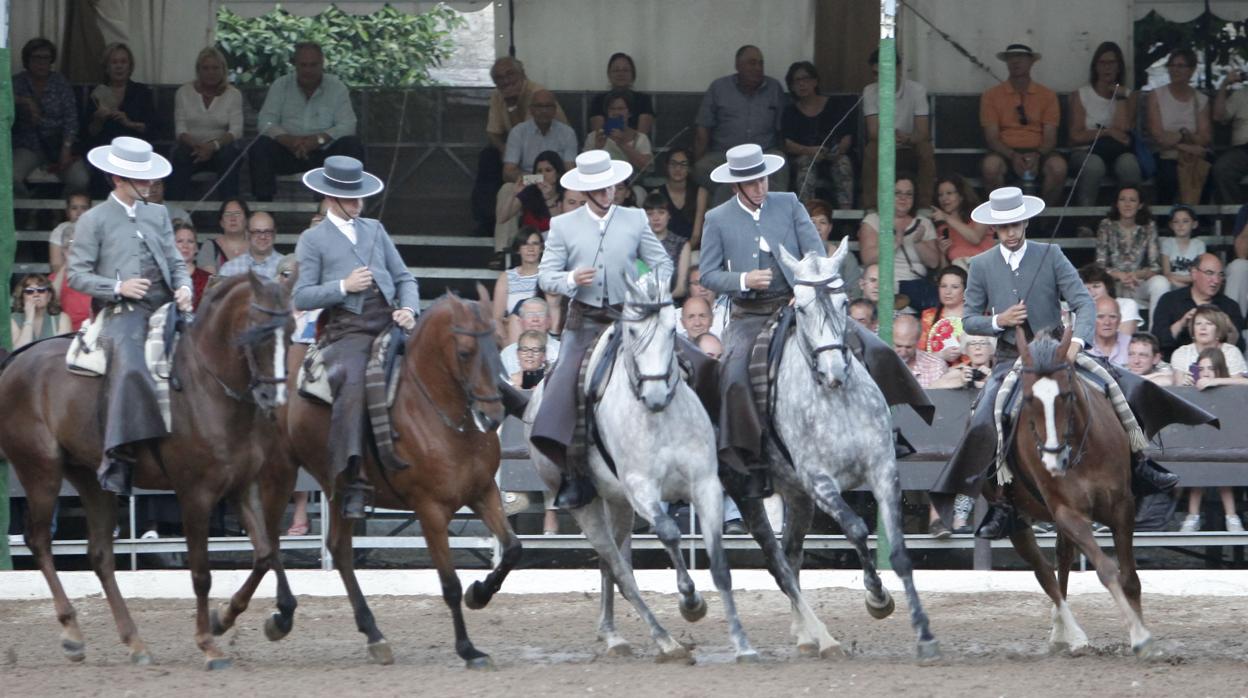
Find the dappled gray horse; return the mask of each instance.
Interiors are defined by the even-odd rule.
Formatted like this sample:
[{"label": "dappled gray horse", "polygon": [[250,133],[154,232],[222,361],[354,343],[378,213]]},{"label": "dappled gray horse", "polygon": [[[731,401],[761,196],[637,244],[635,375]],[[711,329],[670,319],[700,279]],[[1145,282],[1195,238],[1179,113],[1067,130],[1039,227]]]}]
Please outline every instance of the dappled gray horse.
[{"label": "dappled gray horse", "polygon": [[802,598],[797,583],[802,561],[802,543],[811,523],[812,501],[836,520],[860,556],[863,567],[867,609],[876,619],[889,616],[895,603],[881,582],[867,547],[868,526],[846,503],[841,493],[866,484],[874,494],[892,548],[890,563],[903,582],[918,639],[917,652],[921,661],[938,658],[939,649],[912,581],[912,566],[904,545],[891,415],[887,402],[865,366],[853,355],[846,342],[848,316],[835,289],[841,263],[849,251],[845,240],[831,257],[808,255],[800,261],[782,249],[780,258],[795,277],[796,330],[785,342],[785,350],[775,375],[773,421],[777,435],[792,458],[792,468],[775,439],[768,439],[766,451],[777,487],[787,504],[782,557],[762,508],[755,500],[739,500],[752,533],[764,550],[770,571],[793,603],[793,629],[801,652],[826,655],[839,653],[839,646]]},{"label": "dappled gray horse", "polygon": [[[681,556],[679,526],[665,511],[663,501],[689,500],[706,523],[702,528],[714,583],[721,595],[737,661],[758,660],[740,624],[733,597],[730,574],[722,544],[722,488],[718,478],[715,440],[711,421],[694,391],[682,379],[676,355],[676,311],[672,304],[668,280],[647,273],[638,284],[626,277],[627,297],[622,316],[608,332],[621,333],[621,343],[595,409],[597,440],[614,461],[614,474],[600,451],[591,443],[587,456],[598,497],[589,505],[570,511],[600,558],[602,580],[599,636],[612,654],[629,654],[630,644],[616,632],[612,599],[616,585],[649,627],[660,652],[660,661],[692,661],[688,648],[670,637],[641,598],[631,568],[631,539],[634,511],[651,523],[676,567],[682,617],[693,623],[706,615],[706,603],[696,590]],[[559,470],[535,448],[529,450],[539,473],[552,492],[559,484]],[[539,408],[543,387],[537,386],[525,414],[526,438]],[[607,340],[606,334],[590,358],[587,374],[593,376]]]}]

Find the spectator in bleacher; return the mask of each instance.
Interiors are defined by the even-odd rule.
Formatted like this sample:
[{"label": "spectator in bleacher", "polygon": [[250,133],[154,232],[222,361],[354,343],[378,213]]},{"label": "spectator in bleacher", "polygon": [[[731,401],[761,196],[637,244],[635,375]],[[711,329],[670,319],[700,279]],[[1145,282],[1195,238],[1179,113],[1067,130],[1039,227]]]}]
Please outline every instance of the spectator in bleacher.
[{"label": "spectator in bleacher", "polygon": [[64,242],[66,235],[72,237],[72,230],[79,217],[91,207],[91,199],[85,192],[69,193],[65,199],[65,221],[57,225],[50,233],[48,242],[49,260],[51,272],[55,274],[61,270],[64,265],[68,245]]},{"label": "spectator in bleacher", "polygon": [[927,388],[946,373],[949,365],[937,355],[918,348],[921,327],[919,321],[912,315],[898,315],[893,322],[893,342],[894,350],[912,372],[921,387]]},{"label": "spectator in bleacher", "polygon": [[[772,154],[780,155],[782,115],[787,102],[783,88],[778,81],[764,74],[764,59],[760,48],[744,44],[735,54],[736,73],[718,78],[711,83],[702,99],[696,120],[694,148],[695,176],[702,186],[710,188],[715,186],[710,179],[711,171],[726,162],[726,151],[734,146],[750,143],[758,145]],[[772,175],[771,191],[784,191],[788,175],[783,169]]]},{"label": "spectator in bleacher", "polygon": [[712,307],[712,317],[709,332],[718,337],[722,337],[730,321],[731,307],[731,298],[726,295],[717,295],[710,289],[700,284],[700,270],[695,266],[691,266],[688,276],[688,298],[699,297],[706,301]]},{"label": "spectator in bleacher", "polygon": [[[61,267],[49,277],[54,292],[63,312],[69,318],[71,331],[77,331],[84,321],[92,315],[91,299],[89,295],[74,289],[68,285],[68,273],[63,263]],[[60,244],[58,249],[67,257],[73,245],[75,231],[74,226],[70,225],[64,228],[59,238]]]},{"label": "spectator in bleacher", "polygon": [[1228,70],[1224,77],[1214,98],[1211,118],[1220,123],[1229,123],[1231,128],[1230,147],[1217,158],[1211,171],[1216,201],[1223,205],[1240,204],[1243,200],[1240,182],[1248,172],[1248,89],[1242,87],[1228,96],[1231,85],[1248,81],[1248,70]]},{"label": "spectator in bleacher", "polygon": [[[895,160],[897,171],[906,170],[917,172],[917,204],[920,209],[930,207],[935,173],[935,156],[930,134],[929,104],[926,88],[918,82],[901,77],[901,59],[899,54],[896,59],[897,72],[894,120],[895,146]],[[869,64],[877,81],[865,86],[863,94],[863,112],[868,142],[864,151],[862,179],[863,198],[862,205],[865,209],[877,207],[879,106],[878,65],[878,48],[869,55]]]},{"label": "spectator in bleacher", "polygon": [[637,186],[630,186],[625,182],[615,188],[613,202],[617,206],[633,208],[640,208],[640,203],[638,199],[638,191],[641,191],[644,199],[644,190]]},{"label": "spectator in bleacher", "polygon": [[197,265],[212,274],[216,273],[225,263],[246,252],[248,248],[246,229],[251,212],[246,202],[238,198],[227,198],[222,201],[219,210],[219,223],[222,233],[211,237],[202,244],[197,257]]},{"label": "spectator in bleacher", "polygon": [[587,202],[587,198],[584,192],[565,189],[559,203],[559,209],[560,213],[568,213],[573,211],[582,206]]},{"label": "spectator in bleacher", "polygon": [[71,324],[69,317],[61,311],[52,282],[44,274],[29,274],[22,277],[13,289],[11,312],[11,337],[13,350],[39,340],[69,332]]},{"label": "spectator in bleacher", "polygon": [[878,305],[880,293],[879,282],[879,270],[878,263],[873,262],[866,265],[863,270],[863,273],[859,280],[859,285],[861,292],[862,298]]},{"label": "spectator in bleacher", "polygon": [[651,141],[646,133],[630,125],[631,114],[634,108],[633,93],[626,91],[612,91],[603,98],[606,111],[606,119],[601,126],[588,132],[582,150],[604,149],[610,154],[612,159],[629,162],[639,172],[645,170],[653,158]]},{"label": "spectator in bleacher", "polygon": [[277,281],[277,265],[282,256],[274,251],[274,245],[276,233],[275,221],[269,213],[262,211],[257,211],[248,218],[247,229],[248,251],[228,261],[220,267],[218,274],[223,277],[244,274],[251,271],[262,278]]},{"label": "spectator in bleacher", "polygon": [[1104,267],[1115,281],[1117,297],[1130,298],[1148,305],[1151,318],[1160,297],[1170,290],[1170,283],[1161,272],[1160,256],[1155,222],[1137,184],[1118,187],[1114,203],[1099,224],[1097,230],[1096,263]]},{"label": "spectator in bleacher", "polygon": [[[135,68],[133,53],[125,43],[112,43],[104,49],[102,67],[102,82],[93,89],[88,99],[84,116],[85,128],[84,149],[110,144],[114,138],[122,136],[151,140],[160,132],[160,116],[156,109],[153,91],[147,85],[133,81],[131,77]],[[106,196],[110,186],[102,172],[92,169],[91,187],[100,199]]]},{"label": "spectator in bleacher", "polygon": [[675,273],[671,280],[672,294],[674,298],[684,298],[688,293],[688,280],[691,252],[691,246],[688,238],[670,229],[671,203],[664,195],[656,191],[645,198],[643,205],[652,231],[658,239],[673,262]]},{"label": "spectator in bleacher", "polygon": [[547,366],[552,365],[558,358],[561,345],[559,340],[549,335],[551,320],[548,303],[543,298],[535,297],[522,301],[517,311],[520,321],[517,336],[508,343],[500,352],[500,358],[505,372],[510,376],[519,370],[519,348],[520,338],[531,332],[539,333],[543,338]]},{"label": "spectator in bleacher", "polygon": [[544,239],[539,231],[527,226],[521,228],[513,240],[511,249],[519,263],[500,274],[496,281],[492,298],[497,340],[504,345],[519,335],[520,321],[519,313],[521,302],[542,295],[538,287],[538,267],[544,247]]},{"label": "spectator in bleacher", "polygon": [[30,39],[21,50],[23,71],[12,77],[12,90],[14,106],[14,122],[12,127],[13,189],[15,197],[26,198],[30,195],[24,180],[40,166],[62,178],[67,193],[85,192],[87,188],[88,175],[85,165],[73,152],[79,132],[79,108],[73,91],[63,74],[52,70],[58,56],[56,46],[46,38]]},{"label": "spectator in bleacher", "polygon": [[[1119,185],[1138,185],[1142,180],[1139,163],[1134,153],[1131,134],[1136,122],[1136,106],[1137,94],[1124,84],[1126,80],[1125,60],[1121,49],[1115,42],[1103,42],[1095,49],[1089,70],[1089,83],[1081,87],[1069,97],[1069,139],[1072,149],[1070,166],[1077,172],[1083,168],[1075,187],[1074,200],[1077,206],[1093,206],[1096,202],[1098,189],[1110,165]],[[1088,153],[1095,139],[1095,151]]]},{"label": "spectator in bleacher", "polygon": [[938,248],[950,264],[969,270],[970,258],[991,248],[996,242],[988,227],[971,220],[971,211],[979,204],[974,192],[968,181],[959,174],[947,174],[937,180],[935,194],[936,204],[931,211],[931,218],[935,225]]},{"label": "spectator in bleacher", "polygon": [[708,331],[697,337],[695,343],[700,350],[709,357],[716,360],[720,359],[723,353],[723,346],[721,340],[713,333]]},{"label": "spectator in bleacher", "polygon": [[215,172],[221,181],[214,191],[218,197],[238,196],[240,167],[230,167],[241,153],[241,141],[243,134],[243,99],[240,91],[227,82],[228,68],[225,56],[216,48],[211,46],[200,50],[195,63],[196,79],[179,87],[174,99],[175,144],[171,153],[173,171],[169,179],[170,196],[176,200],[190,200],[190,182],[193,174],[203,171]]},{"label": "spectator in bleacher", "polygon": [[1139,313],[1139,307],[1135,300],[1130,298],[1121,298],[1116,295],[1116,281],[1105,268],[1094,263],[1084,266],[1078,270],[1081,280],[1094,302],[1103,295],[1107,295],[1115,299],[1119,307],[1119,312],[1121,320],[1120,331],[1130,334],[1134,334],[1142,323],[1142,318]]},{"label": "spectator in bleacher", "polygon": [[336,155],[348,156],[365,161],[365,148],[356,134],[357,120],[346,85],[336,76],[324,72],[324,55],[320,46],[313,42],[299,42],[295,47],[291,60],[294,71],[276,79],[270,87],[258,117],[258,136],[249,159],[253,195],[257,201],[272,201],[276,191],[276,177],[280,174],[301,173],[322,165],[326,157]]},{"label": "spectator in bleacher", "polygon": [[980,121],[989,152],[981,163],[984,190],[991,191],[1005,186],[1007,175],[1011,174],[1030,190],[1039,179],[1041,195],[1049,205],[1059,205],[1067,171],[1067,162],[1056,150],[1060,111],[1056,93],[1031,79],[1031,67],[1041,56],[1025,44],[1014,43],[998,54],[998,58],[1006,63],[1009,75],[1007,80],[983,93],[980,104]]},{"label": "spectator in bleacher", "polygon": [[607,74],[611,88],[609,92],[595,95],[589,104],[589,127],[591,131],[601,130],[610,116],[606,97],[613,93],[626,93],[630,99],[630,112],[627,118],[628,126],[648,136],[652,133],[654,121],[654,111],[651,97],[647,94],[635,91],[633,87],[636,80],[636,67],[634,61],[628,54],[617,52],[609,58]]},{"label": "spectator in bleacher", "polygon": [[523,175],[532,173],[528,168],[543,151],[555,151],[563,160],[566,168],[571,166],[577,153],[577,142],[575,133],[571,127],[555,118],[560,108],[553,93],[548,90],[540,90],[535,93],[529,106],[530,117],[511,128],[507,137],[503,159],[503,179],[509,183],[519,182]]},{"label": "spectator in bleacher", "polygon": [[700,249],[702,225],[708,202],[708,191],[689,177],[693,161],[689,149],[675,147],[667,151],[665,161],[666,181],[654,191],[667,197],[670,216],[669,227],[673,232],[689,239],[692,249]]},{"label": "spectator in bleacher", "polygon": [[800,61],[792,64],[786,73],[785,82],[791,98],[782,115],[782,130],[783,148],[789,159],[789,168],[792,187],[802,202],[821,197],[832,198],[839,209],[852,209],[854,191],[853,164],[848,155],[853,140],[844,127],[841,136],[834,142],[827,138],[840,117],[831,100],[819,92],[819,77],[815,66],[810,61]]},{"label": "spectator in bleacher", "polygon": [[165,188],[165,180],[161,179],[153,180],[147,200],[149,204],[159,204],[164,206],[168,213],[171,223],[175,223],[179,221],[191,221],[190,213],[175,203],[170,203],[166,201]]},{"label": "spectator in bleacher", "polygon": [[[1234,384],[1239,385],[1248,384],[1248,380],[1242,370],[1237,372],[1231,365],[1225,350],[1220,351],[1217,347],[1207,347],[1199,353],[1197,362],[1193,367],[1195,371],[1184,371],[1181,375],[1185,385],[1195,385],[1200,389],[1221,385]],[[1237,511],[1233,487],[1221,486],[1218,490],[1224,513],[1225,527],[1228,532],[1244,532],[1242,521]],[[1195,532],[1201,529],[1201,503],[1205,488],[1189,488],[1188,493],[1188,513],[1180,528],[1181,532]],[[1181,376],[1176,368],[1176,380]],[[1242,368],[1243,362],[1242,355],[1239,360]]]},{"label": "spectator in bleacher", "polygon": [[1192,236],[1199,224],[1194,209],[1183,204],[1179,204],[1171,208],[1168,225],[1174,237],[1161,237],[1158,242],[1162,273],[1170,284],[1171,289],[1187,287],[1192,283],[1192,272],[1200,256],[1207,251],[1204,241]]},{"label": "spectator in bleacher", "polygon": [[[486,131],[489,143],[479,154],[477,173],[472,195],[472,207],[478,235],[487,235],[496,223],[494,216],[497,193],[504,182],[503,171],[503,155],[509,133],[514,126],[530,118],[530,104],[535,94],[545,89],[542,85],[527,79],[522,62],[509,55],[496,60],[489,73],[496,88],[491,92]],[[566,124],[568,119],[560,107],[556,106],[555,119]]]},{"label": "spectator in bleacher", "polygon": [[[895,183],[893,220],[894,230],[894,277],[898,284],[898,290],[909,298],[911,307],[917,310],[935,306],[938,302],[936,290],[926,277],[930,270],[941,267],[941,253],[937,244],[936,233],[931,220],[916,215],[915,182],[911,176],[903,174],[898,176]],[[862,264],[875,264],[879,258],[879,239],[880,215],[876,211],[865,215],[858,232],[859,248]]]},{"label": "spectator in bleacher", "polygon": [[496,211],[495,244],[496,250],[503,249],[513,241],[519,229],[526,227],[535,229],[543,233],[549,229],[550,218],[558,213],[558,202],[563,193],[559,178],[565,170],[564,160],[557,152],[548,150],[538,154],[532,163],[531,174],[518,184],[506,183],[500,189]]},{"label": "spectator in bleacher", "polygon": [[680,325],[677,329],[677,334],[686,337],[691,341],[695,341],[702,335],[710,331],[712,316],[712,308],[705,298],[699,297],[690,297],[685,300],[681,307],[680,320]]},{"label": "spectator in bleacher", "polygon": [[878,332],[878,313],[876,303],[870,299],[864,298],[860,298],[853,301],[849,304],[848,311],[849,316],[863,326],[873,332]]},{"label": "spectator in bleacher", "polygon": [[[820,238],[824,243],[828,255],[832,254],[841,241],[830,239],[833,228],[832,222],[833,216],[832,206],[826,201],[819,199],[810,199],[805,202],[805,207]],[[862,274],[862,269],[856,254],[851,251],[843,260],[840,270],[840,275],[847,293],[852,297],[857,297],[859,290],[858,282]]]},{"label": "spectator in bleacher", "polygon": [[1241,311],[1241,315],[1248,316],[1248,204],[1244,204],[1238,210],[1231,230],[1233,258],[1226,267],[1226,294],[1237,303]]},{"label": "spectator in bleacher", "polygon": [[197,266],[198,241],[196,232],[193,225],[190,221],[183,220],[173,224],[175,244],[185,263],[192,282],[192,303],[193,309],[197,309],[208,281],[212,277],[211,273]]},{"label": "spectator in bleacher", "polygon": [[938,277],[938,291],[939,305],[922,310],[920,314],[921,329],[919,349],[938,355],[946,364],[955,365],[965,363],[962,341],[965,335],[962,324],[967,278],[967,272],[960,267],[950,266],[942,270]]},{"label": "spectator in bleacher", "polygon": [[1196,53],[1190,49],[1182,48],[1171,51],[1166,64],[1169,83],[1152,91],[1148,103],[1148,128],[1152,141],[1160,148],[1155,179],[1156,198],[1159,203],[1167,204],[1181,202],[1196,204],[1200,201],[1195,197],[1179,198],[1180,184],[1180,162],[1206,159],[1212,138],[1209,98],[1190,85],[1197,65]]},{"label": "spectator in bleacher", "polygon": [[1109,363],[1119,366],[1126,366],[1128,359],[1128,348],[1132,335],[1119,330],[1121,318],[1117,303],[1114,299],[1106,295],[1101,297],[1095,301],[1096,319],[1093,340],[1086,350],[1090,355],[1106,359]]},{"label": "spectator in bleacher", "polygon": [[[1189,331],[1190,322],[1195,315],[1198,307],[1211,305],[1219,309],[1228,317],[1232,327],[1237,330],[1245,325],[1237,304],[1221,292],[1224,277],[1222,261],[1210,252],[1199,257],[1192,273],[1193,282],[1189,287],[1177,289],[1164,294],[1158,303],[1155,316],[1151,319],[1150,330],[1159,340],[1162,351],[1168,354],[1180,346],[1192,341]],[[1238,341],[1230,340],[1242,348],[1243,337]]]},{"label": "spectator in bleacher", "polygon": [[1230,376],[1248,375],[1248,369],[1242,352],[1235,344],[1239,336],[1238,328],[1229,316],[1216,306],[1208,304],[1196,307],[1186,326],[1191,342],[1175,349],[1170,359],[1176,385],[1195,385],[1199,377],[1192,367],[1196,364],[1201,353],[1208,349],[1221,350]]},{"label": "spectator in bleacher", "polygon": [[527,389],[533,388],[541,381],[550,362],[547,352],[548,336],[543,332],[532,330],[527,330],[522,333],[514,346],[515,350],[516,370],[510,373],[510,382],[516,387]]},{"label": "spectator in bleacher", "polygon": [[1127,368],[1133,373],[1160,385],[1166,386],[1173,385],[1173,376],[1171,366],[1163,360],[1159,342],[1155,336],[1146,332],[1139,332],[1132,335],[1128,350]]}]

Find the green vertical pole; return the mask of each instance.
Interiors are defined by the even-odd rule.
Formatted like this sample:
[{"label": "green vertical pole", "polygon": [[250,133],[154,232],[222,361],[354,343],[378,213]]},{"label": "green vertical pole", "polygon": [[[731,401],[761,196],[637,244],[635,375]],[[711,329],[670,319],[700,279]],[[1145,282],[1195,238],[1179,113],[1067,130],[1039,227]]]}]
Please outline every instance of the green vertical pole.
[{"label": "green vertical pole", "polygon": [[[881,11],[878,73],[879,103],[878,124],[878,166],[877,207],[880,223],[878,239],[879,256],[878,265],[880,295],[878,307],[879,337],[891,345],[894,307],[894,232],[893,226],[895,154],[894,114],[895,110],[895,27],[896,13],[895,0],[881,0]],[[883,519],[877,515],[877,538],[876,563],[879,569],[892,569],[889,559],[891,550]]]},{"label": "green vertical pole", "polygon": [[[16,246],[12,191],[12,148],[10,135],[13,122],[13,97],[8,43],[9,25],[9,0],[0,0],[0,347],[11,349],[10,322],[10,277]],[[0,458],[0,570],[13,569],[8,545],[9,511],[8,463]]]}]

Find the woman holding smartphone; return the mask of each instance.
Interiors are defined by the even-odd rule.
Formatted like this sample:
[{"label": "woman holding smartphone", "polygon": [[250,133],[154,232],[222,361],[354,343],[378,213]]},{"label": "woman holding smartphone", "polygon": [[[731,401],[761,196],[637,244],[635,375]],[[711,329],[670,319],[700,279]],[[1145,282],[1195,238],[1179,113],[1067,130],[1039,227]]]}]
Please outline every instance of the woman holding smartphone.
[{"label": "woman holding smartphone", "polygon": [[645,134],[629,125],[633,106],[633,98],[630,92],[618,90],[609,93],[604,97],[605,113],[606,117],[603,126],[588,134],[582,151],[597,149],[607,150],[613,160],[629,162],[639,172],[645,169],[652,160],[652,147],[649,139]]}]

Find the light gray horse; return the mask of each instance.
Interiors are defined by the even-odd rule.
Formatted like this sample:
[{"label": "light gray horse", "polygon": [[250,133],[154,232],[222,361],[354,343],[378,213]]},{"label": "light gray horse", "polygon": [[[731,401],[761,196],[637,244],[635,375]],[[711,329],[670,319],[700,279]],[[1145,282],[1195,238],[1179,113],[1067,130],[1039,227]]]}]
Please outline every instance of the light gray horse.
[{"label": "light gray horse", "polygon": [[[671,637],[640,597],[631,566],[631,535],[635,512],[652,524],[676,567],[681,616],[693,623],[706,614],[707,605],[695,588],[679,551],[680,533],[677,523],[665,511],[663,501],[690,500],[704,521],[703,536],[709,555],[713,581],[721,596],[736,657],[740,663],[759,659],[741,627],[731,589],[731,580],[718,523],[722,520],[722,488],[717,473],[716,447],[712,424],[694,391],[682,380],[675,349],[676,311],[671,302],[668,279],[645,274],[638,284],[626,277],[627,299],[621,319],[607,331],[624,333],[596,410],[598,439],[614,461],[617,473],[612,473],[601,453],[591,443],[588,458],[598,497],[589,504],[570,512],[599,556],[602,581],[598,635],[612,655],[630,654],[630,644],[615,631],[613,600],[615,585],[644,620],[660,650],[659,661],[693,662],[689,649]],[[531,447],[532,460],[549,489],[558,489],[559,469]],[[541,402],[543,386],[536,387],[525,414],[526,438]],[[604,341],[591,357],[587,375],[593,375]]]},{"label": "light gray horse", "polygon": [[796,330],[788,340],[775,379],[774,421],[778,435],[792,458],[793,467],[773,439],[768,440],[766,454],[776,484],[786,503],[783,556],[758,500],[737,499],[751,532],[764,551],[770,571],[793,603],[792,628],[802,653],[837,654],[841,649],[801,597],[798,581],[802,560],[802,546],[815,504],[834,518],[862,558],[868,612],[877,619],[889,616],[895,608],[894,600],[883,586],[867,546],[868,527],[846,503],[841,493],[866,484],[875,495],[892,549],[890,562],[904,583],[913,625],[918,635],[917,654],[921,661],[939,658],[939,646],[931,632],[912,580],[912,566],[904,545],[890,407],[865,366],[851,353],[846,342],[849,320],[836,287],[840,266],[849,251],[845,240],[830,258],[812,254],[799,261],[782,248],[781,260],[795,277]]}]

